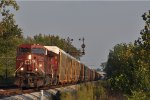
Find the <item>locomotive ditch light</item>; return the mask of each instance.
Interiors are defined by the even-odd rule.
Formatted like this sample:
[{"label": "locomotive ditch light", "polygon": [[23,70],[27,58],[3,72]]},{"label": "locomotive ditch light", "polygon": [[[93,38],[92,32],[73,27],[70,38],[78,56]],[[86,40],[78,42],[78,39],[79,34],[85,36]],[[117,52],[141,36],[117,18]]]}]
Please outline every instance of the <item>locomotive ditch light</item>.
[{"label": "locomotive ditch light", "polygon": [[22,66],[20,70],[23,71],[24,69]]}]

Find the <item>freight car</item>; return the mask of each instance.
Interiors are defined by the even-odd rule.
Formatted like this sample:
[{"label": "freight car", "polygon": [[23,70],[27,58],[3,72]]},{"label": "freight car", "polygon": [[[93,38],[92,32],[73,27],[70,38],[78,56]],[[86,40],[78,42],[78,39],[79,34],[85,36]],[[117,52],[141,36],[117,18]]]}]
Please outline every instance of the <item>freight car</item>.
[{"label": "freight car", "polygon": [[15,79],[16,77],[15,85],[19,86],[20,87],[36,87],[50,85],[78,83],[79,82],[91,81],[95,80],[100,79],[100,75],[95,71],[91,70],[90,68],[86,66],[78,60],[68,54],[59,48],[55,46],[44,46],[36,44],[21,44],[17,49],[16,64]]}]

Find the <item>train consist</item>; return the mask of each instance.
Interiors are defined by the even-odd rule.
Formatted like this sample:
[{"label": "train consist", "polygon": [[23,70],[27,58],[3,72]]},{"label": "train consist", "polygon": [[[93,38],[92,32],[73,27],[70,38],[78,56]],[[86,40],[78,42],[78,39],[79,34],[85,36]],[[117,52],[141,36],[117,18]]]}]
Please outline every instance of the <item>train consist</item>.
[{"label": "train consist", "polygon": [[50,85],[67,84],[85,82],[90,81],[97,80],[101,78],[101,75],[94,70],[93,70],[86,66],[78,60],[68,54],[59,48],[55,46],[44,46],[36,44],[22,44],[17,48],[16,65],[15,77],[16,77],[15,85],[16,85],[19,87],[37,87]]}]

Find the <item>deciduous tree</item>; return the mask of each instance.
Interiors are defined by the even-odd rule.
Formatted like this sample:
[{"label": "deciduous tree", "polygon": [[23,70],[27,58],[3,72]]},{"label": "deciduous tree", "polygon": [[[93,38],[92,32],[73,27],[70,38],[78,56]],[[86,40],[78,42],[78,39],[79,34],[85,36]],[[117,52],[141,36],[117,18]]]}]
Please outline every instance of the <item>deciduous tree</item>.
[{"label": "deciduous tree", "polygon": [[150,94],[148,91],[150,91],[150,50],[150,10],[148,13],[144,13],[142,16],[143,20],[145,21],[145,25],[144,29],[140,31],[141,36],[136,40],[135,39],[134,45],[130,44],[120,44],[115,46],[113,50],[110,51],[108,58],[107,65],[105,69],[105,70],[107,73],[109,82],[110,82],[112,89],[119,90],[120,90],[123,92],[128,94],[133,93],[134,96],[136,92],[134,91],[138,91],[138,93],[142,91],[144,93]]}]

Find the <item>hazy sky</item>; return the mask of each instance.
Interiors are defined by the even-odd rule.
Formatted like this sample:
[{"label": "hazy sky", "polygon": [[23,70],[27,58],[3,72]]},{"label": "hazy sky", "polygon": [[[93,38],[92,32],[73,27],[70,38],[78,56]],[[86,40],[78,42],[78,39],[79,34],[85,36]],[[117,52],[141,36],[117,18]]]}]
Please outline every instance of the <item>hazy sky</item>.
[{"label": "hazy sky", "polygon": [[29,1],[17,1],[20,6],[20,10],[15,13],[16,22],[23,30],[24,36],[33,36],[39,33],[45,34],[58,35],[63,38],[69,37],[74,39],[73,44],[78,48],[80,48],[81,42],[78,41],[78,39],[84,37],[85,39],[86,48],[85,49],[86,55],[82,57],[81,61],[85,63],[86,65],[91,66],[97,68],[103,62],[107,62],[107,57],[109,53],[109,50],[113,48],[113,46],[119,43],[125,42],[126,43],[132,42],[138,38],[140,31],[144,26],[144,22],[141,16],[144,12],[148,12],[150,9],[150,1],[61,1],[38,1],[34,1],[27,0]]}]

